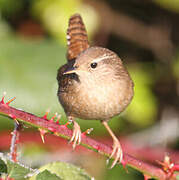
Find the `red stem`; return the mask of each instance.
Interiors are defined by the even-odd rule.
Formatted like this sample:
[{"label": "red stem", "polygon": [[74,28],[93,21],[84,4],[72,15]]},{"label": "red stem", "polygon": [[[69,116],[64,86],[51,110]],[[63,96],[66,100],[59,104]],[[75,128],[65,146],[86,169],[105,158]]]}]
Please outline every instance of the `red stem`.
[{"label": "red stem", "polygon": [[[16,109],[9,106],[3,102],[0,102],[0,114],[3,115],[10,117],[17,120],[26,123],[30,124],[39,128],[45,129],[51,132],[55,135],[60,136],[66,139],[70,139],[72,135],[72,130],[68,129],[65,125],[60,125],[43,118],[38,117],[32,114]],[[167,179],[167,175],[162,169],[145,162],[139,160],[127,154],[124,154],[124,163],[122,164],[125,164],[134,168],[151,177],[156,178],[161,180],[165,180]],[[105,155],[109,157],[112,151],[112,147],[106,145],[95,140],[90,138],[83,134],[82,136],[82,140],[81,144],[86,147],[101,154]]]},{"label": "red stem", "polygon": [[17,147],[19,140],[19,128],[18,130],[19,125],[15,120],[14,124],[15,122],[15,126],[14,129],[12,133],[11,143],[10,152],[10,157],[12,161],[17,162]]}]

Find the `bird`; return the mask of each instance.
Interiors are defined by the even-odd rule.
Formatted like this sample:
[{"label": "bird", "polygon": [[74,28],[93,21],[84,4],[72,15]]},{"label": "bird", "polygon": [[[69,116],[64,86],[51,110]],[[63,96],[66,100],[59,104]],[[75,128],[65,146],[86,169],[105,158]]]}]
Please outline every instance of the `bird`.
[{"label": "bird", "polygon": [[106,48],[95,46],[90,46],[86,29],[80,14],[75,14],[70,17],[67,32],[67,63],[59,68],[57,73],[58,89],[57,94],[59,101],[63,108],[69,121],[73,122],[73,133],[70,140],[73,144],[73,148],[80,144],[81,140],[81,134],[80,125],[75,120],[75,118],[79,118],[83,120],[100,120],[112,138],[113,142],[112,151],[110,157],[114,159],[112,163],[111,168],[115,166],[117,162],[121,163],[123,159],[123,153],[122,148],[118,139],[109,126],[108,123],[111,118],[118,115],[125,110],[132,100],[134,93],[134,84],[127,70],[124,66],[122,61],[116,53]]}]

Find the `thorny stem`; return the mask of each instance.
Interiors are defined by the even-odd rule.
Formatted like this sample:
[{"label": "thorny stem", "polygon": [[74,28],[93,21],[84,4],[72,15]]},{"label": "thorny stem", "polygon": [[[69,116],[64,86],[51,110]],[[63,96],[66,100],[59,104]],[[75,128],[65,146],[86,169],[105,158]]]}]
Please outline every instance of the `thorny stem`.
[{"label": "thorny stem", "polygon": [[[11,107],[7,104],[4,103],[4,101],[0,101],[0,115],[10,117],[24,123],[29,124],[37,128],[43,129],[47,131],[48,132],[55,134],[54,135],[62,137],[69,140],[71,138],[72,134],[72,130],[68,129],[68,127],[64,125],[60,125],[57,123],[48,120],[42,117],[42,118],[15,108]],[[127,165],[136,169],[144,174],[149,177],[158,179],[162,180],[166,180],[170,178],[168,178],[168,174],[163,170],[162,169],[152,165],[148,163],[146,163],[133,157],[129,155],[124,153],[123,166]],[[95,140],[86,136],[86,135],[82,133],[82,138],[81,145],[85,147],[108,157],[110,157],[110,155],[112,151],[112,147],[109,146]]]},{"label": "thorny stem", "polygon": [[14,126],[15,124],[14,129],[12,133],[11,143],[10,150],[10,159],[15,162],[17,162],[17,144],[19,140],[19,132],[18,127],[19,129],[19,125],[15,120],[14,122]]}]

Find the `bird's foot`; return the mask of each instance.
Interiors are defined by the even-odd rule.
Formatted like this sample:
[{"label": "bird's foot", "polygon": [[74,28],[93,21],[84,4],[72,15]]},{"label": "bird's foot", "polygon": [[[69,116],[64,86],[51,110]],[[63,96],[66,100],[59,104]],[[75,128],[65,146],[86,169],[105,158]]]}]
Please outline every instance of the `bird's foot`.
[{"label": "bird's foot", "polygon": [[109,158],[111,159],[113,156],[114,160],[110,168],[113,168],[119,160],[119,163],[121,163],[123,159],[123,154],[121,146],[117,138],[114,138],[113,141],[113,149],[111,154]]},{"label": "bird's foot", "polygon": [[73,128],[73,134],[69,142],[69,143],[73,142],[73,145],[72,146],[74,150],[77,144],[78,146],[81,142],[81,132],[80,127],[77,122],[73,121],[73,125],[74,123]]}]

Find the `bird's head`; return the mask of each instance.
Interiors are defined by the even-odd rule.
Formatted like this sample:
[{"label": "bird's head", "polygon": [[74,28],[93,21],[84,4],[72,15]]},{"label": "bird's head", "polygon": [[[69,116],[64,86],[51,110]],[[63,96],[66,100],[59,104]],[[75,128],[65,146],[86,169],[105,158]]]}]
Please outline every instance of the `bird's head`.
[{"label": "bird's head", "polygon": [[93,47],[89,48],[83,52],[76,58],[75,62],[71,68],[67,69],[64,73],[65,74],[69,74],[74,73],[78,75],[80,79],[83,77],[88,77],[90,78],[95,77],[95,79],[99,80],[103,80],[110,76],[114,77],[113,76],[112,74],[116,75],[119,73],[119,69],[122,68],[123,68],[122,62],[118,56],[113,52],[105,48],[97,47]]}]

